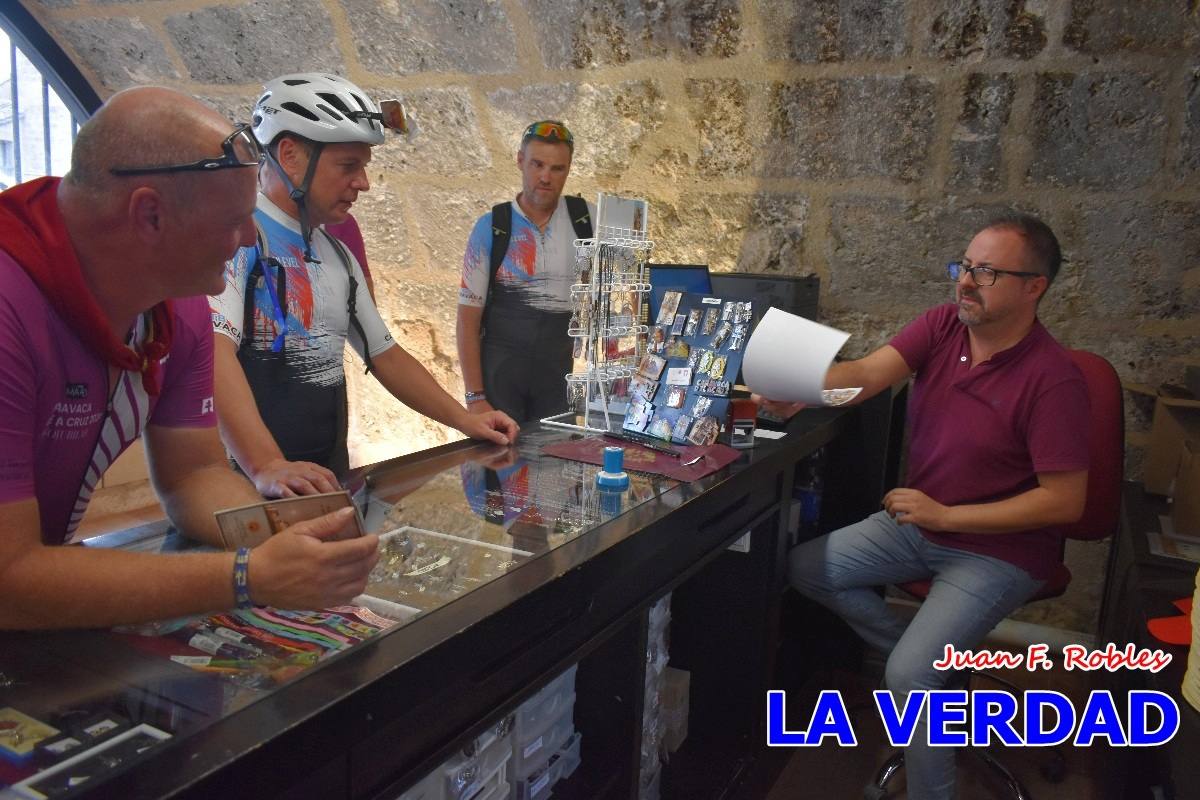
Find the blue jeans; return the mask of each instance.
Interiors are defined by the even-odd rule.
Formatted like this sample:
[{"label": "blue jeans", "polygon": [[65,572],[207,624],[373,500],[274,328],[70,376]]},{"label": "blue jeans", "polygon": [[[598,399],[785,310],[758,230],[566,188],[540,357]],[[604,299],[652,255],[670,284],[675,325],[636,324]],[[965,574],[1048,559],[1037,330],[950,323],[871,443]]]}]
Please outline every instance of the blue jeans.
[{"label": "blue jeans", "polygon": [[[901,708],[911,690],[943,689],[954,673],[932,669],[932,663],[941,658],[948,643],[960,649],[976,649],[994,626],[1033,595],[1043,583],[1015,565],[983,555],[933,544],[922,536],[915,525],[898,523],[883,510],[861,521],[795,547],[789,555],[789,579],[792,587],[840,615],[867,643],[887,655],[885,682]],[[923,715],[904,757],[909,800],[951,800],[954,796],[956,748],[928,746],[927,717]],[[890,609],[873,586],[932,578],[931,591],[908,626]]]}]

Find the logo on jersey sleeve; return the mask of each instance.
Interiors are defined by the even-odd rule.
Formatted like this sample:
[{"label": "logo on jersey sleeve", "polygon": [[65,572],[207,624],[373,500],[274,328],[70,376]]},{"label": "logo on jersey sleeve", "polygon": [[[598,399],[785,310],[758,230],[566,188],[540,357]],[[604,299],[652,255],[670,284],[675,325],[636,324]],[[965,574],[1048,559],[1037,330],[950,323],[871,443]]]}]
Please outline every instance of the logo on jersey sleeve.
[{"label": "logo on jersey sleeve", "polygon": [[201,408],[201,415],[214,413],[214,398],[212,396],[202,399]]}]

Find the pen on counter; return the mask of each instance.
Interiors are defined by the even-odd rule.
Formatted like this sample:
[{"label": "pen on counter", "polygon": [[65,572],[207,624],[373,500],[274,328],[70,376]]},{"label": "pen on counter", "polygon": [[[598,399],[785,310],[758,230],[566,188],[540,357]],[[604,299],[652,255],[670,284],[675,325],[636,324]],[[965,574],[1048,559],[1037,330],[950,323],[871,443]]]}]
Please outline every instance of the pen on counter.
[{"label": "pen on counter", "polygon": [[635,444],[657,452],[662,453],[674,458],[679,458],[681,453],[667,445],[648,442],[614,433],[610,432],[602,434],[604,437],[622,442]]}]

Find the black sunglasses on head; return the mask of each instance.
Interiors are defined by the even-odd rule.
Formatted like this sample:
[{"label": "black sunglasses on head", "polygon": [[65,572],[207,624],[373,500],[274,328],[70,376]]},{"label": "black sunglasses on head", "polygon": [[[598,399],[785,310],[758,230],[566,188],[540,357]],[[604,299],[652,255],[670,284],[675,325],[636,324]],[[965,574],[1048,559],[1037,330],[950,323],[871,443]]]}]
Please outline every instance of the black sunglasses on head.
[{"label": "black sunglasses on head", "polygon": [[191,163],[159,166],[154,166],[111,168],[110,173],[116,176],[125,176],[170,173],[189,171],[211,171],[228,168],[257,166],[261,164],[265,157],[263,149],[254,136],[250,126],[244,123],[239,123],[234,130],[222,143],[222,156],[214,158],[205,158]]}]

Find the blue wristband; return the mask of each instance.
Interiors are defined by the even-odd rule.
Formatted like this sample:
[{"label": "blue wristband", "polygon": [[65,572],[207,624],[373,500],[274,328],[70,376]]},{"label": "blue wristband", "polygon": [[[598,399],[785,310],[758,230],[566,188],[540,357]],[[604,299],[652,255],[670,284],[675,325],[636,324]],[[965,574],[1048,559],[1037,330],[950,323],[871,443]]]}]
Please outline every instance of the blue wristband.
[{"label": "blue wristband", "polygon": [[235,557],[233,572],[233,583],[235,604],[238,609],[248,609],[254,607],[249,593],[248,574],[249,548],[238,548]]}]

